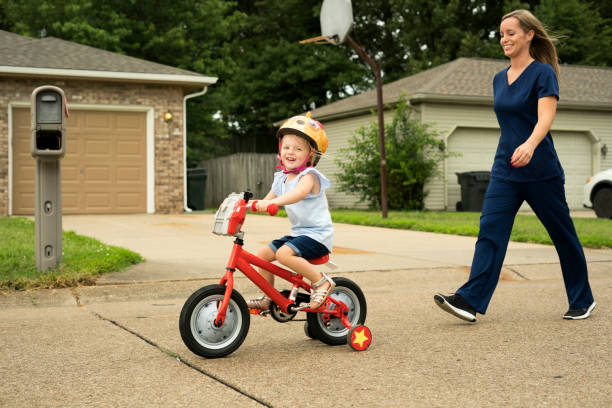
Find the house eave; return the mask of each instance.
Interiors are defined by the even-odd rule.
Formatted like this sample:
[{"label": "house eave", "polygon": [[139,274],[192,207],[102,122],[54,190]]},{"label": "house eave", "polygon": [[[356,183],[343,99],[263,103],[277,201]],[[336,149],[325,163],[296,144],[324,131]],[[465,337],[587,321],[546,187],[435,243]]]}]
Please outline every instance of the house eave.
[{"label": "house eave", "polygon": [[161,74],[130,72],[83,70],[48,68],[5,66],[0,65],[0,75],[24,77],[40,77],[100,80],[151,83],[176,85],[194,87],[199,87],[211,85],[216,83],[219,78],[193,75],[167,74]]},{"label": "house eave", "polygon": [[[493,106],[493,98],[486,96],[473,96],[451,95],[428,94],[422,93],[418,93],[411,96],[409,100],[411,105],[416,105],[424,103],[443,103],[468,105]],[[566,110],[597,111],[612,111],[612,104],[600,102],[565,101],[564,101],[562,98],[558,103],[558,108]]]}]

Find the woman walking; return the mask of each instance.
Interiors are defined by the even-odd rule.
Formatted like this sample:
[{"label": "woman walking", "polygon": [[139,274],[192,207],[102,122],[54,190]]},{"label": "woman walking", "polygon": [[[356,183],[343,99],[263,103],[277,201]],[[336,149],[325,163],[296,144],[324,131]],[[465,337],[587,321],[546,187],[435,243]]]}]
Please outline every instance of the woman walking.
[{"label": "woman walking", "polygon": [[493,83],[494,108],[501,130],[501,134],[492,169],[490,182],[485,197],[480,222],[480,228],[469,279],[453,296],[437,294],[433,298],[440,308],[464,320],[476,322],[476,313],[485,314],[498,281],[515,217],[523,201],[527,202],[545,227],[557,250],[569,303],[569,309],[563,317],[567,319],[583,319],[589,317],[595,305],[588,280],[586,260],[569,213],[564,187],[564,173],[556,153],[549,130],[554,119],[559,95],[558,81],[559,67],[554,44],[540,21],[527,10],[516,10],[503,16],[500,26],[501,45],[505,54],[510,60],[510,66],[495,75]]}]

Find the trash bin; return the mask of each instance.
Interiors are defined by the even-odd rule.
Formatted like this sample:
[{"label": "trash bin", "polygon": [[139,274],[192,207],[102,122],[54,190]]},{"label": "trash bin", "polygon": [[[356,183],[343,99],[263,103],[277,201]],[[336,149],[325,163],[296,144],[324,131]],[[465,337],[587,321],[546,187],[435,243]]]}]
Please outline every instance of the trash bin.
[{"label": "trash bin", "polygon": [[193,210],[203,210],[204,208],[207,173],[206,168],[192,168],[187,170],[187,206]]},{"label": "trash bin", "polygon": [[458,178],[458,182],[461,186],[461,201],[456,203],[456,211],[471,211],[480,212],[482,211],[484,198],[490,179],[490,171],[469,171],[471,172],[456,173]]}]

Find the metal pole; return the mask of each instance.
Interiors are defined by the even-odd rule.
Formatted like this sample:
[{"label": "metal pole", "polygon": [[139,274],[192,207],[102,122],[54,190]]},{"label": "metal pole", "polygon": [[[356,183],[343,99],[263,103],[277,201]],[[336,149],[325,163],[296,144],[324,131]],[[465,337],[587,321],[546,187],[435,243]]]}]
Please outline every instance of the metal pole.
[{"label": "metal pole", "polygon": [[384,113],[382,87],[381,71],[380,64],[376,63],[373,59],[366,54],[362,47],[357,44],[348,34],[345,39],[345,40],[370,66],[373,70],[376,82],[377,92],[378,127],[379,139],[380,161],[381,183],[381,200],[382,218],[387,218],[388,214],[387,195],[386,155],[384,136]]}]

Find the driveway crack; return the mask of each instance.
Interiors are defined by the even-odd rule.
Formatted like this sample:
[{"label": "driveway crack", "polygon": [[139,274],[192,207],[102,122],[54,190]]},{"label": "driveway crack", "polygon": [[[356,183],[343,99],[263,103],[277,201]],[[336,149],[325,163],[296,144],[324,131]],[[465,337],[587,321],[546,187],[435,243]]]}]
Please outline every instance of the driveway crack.
[{"label": "driveway crack", "polygon": [[266,407],[273,408],[272,405],[230,383],[203,369],[194,365],[187,361],[182,359],[179,354],[164,348],[137,332],[121,324],[114,320],[109,319],[93,311],[91,313],[101,320],[108,322],[133,335],[167,355],[175,359],[182,364],[219,383],[258,403]]}]

